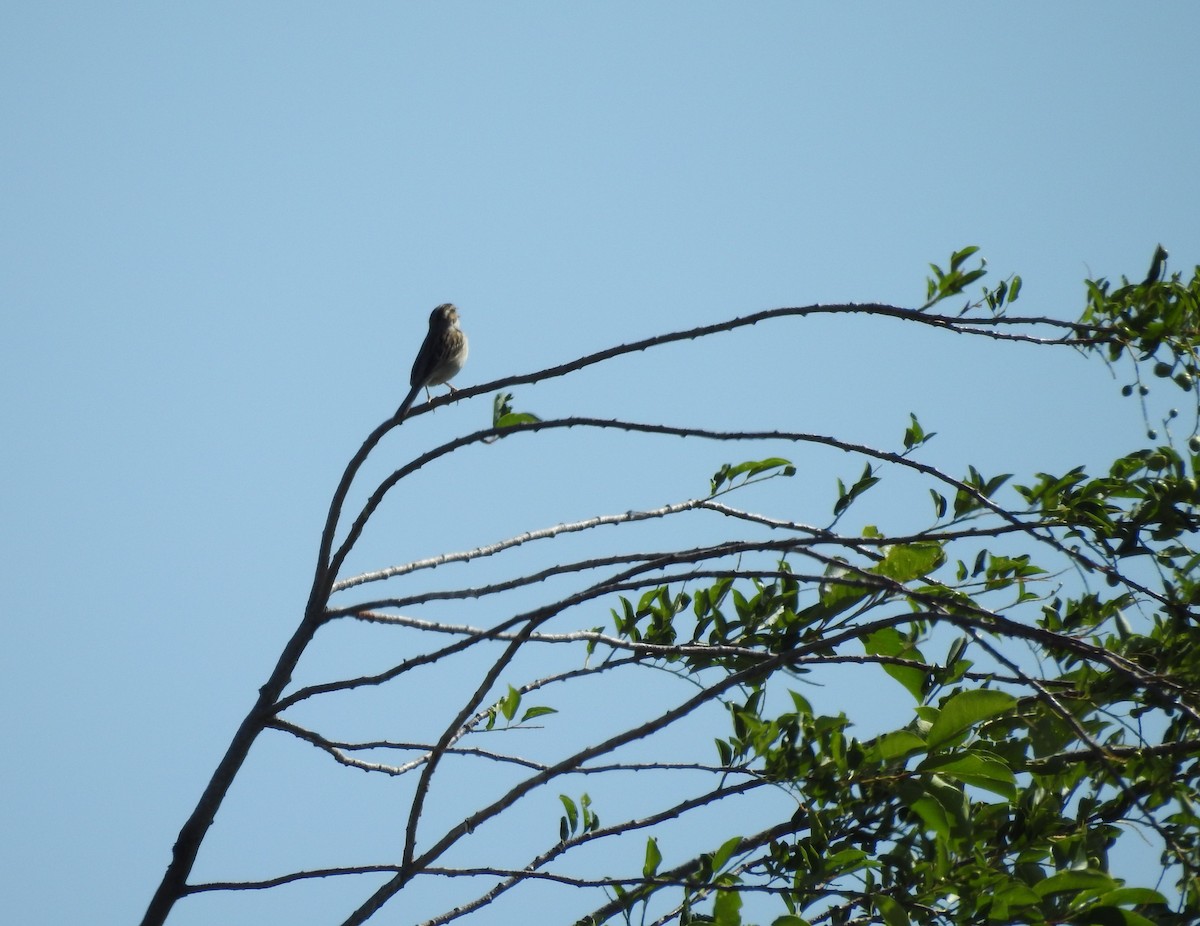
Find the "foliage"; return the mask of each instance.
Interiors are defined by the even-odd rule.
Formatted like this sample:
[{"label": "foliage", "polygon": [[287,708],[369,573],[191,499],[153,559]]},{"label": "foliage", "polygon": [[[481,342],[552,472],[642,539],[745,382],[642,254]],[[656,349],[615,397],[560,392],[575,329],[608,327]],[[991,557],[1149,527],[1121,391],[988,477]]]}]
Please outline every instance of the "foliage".
[{"label": "foliage", "polygon": [[[1200,363],[1200,276],[1166,275],[1166,252],[1159,247],[1143,283],[1087,281],[1085,310],[1075,321],[1006,315],[1022,286],[1014,275],[948,317],[931,311],[985,276],[966,247],[928,281],[926,303],[918,310],[859,305],[778,310],[613,349],[546,372],[477,387],[481,393],[572,372],[624,353],[779,318],[832,311],[865,312],[940,329],[1078,351],[1129,373],[1124,392],[1141,400],[1149,439],[1104,467],[1007,475],[972,466],[956,477],[920,460],[933,435],[912,415],[897,450],[874,449],[827,436],[785,432],[725,432],[585,418],[545,419],[512,410],[513,393],[497,392],[493,427],[429,450],[382,481],[337,546],[334,539],[346,493],[363,460],[394,423],[383,424],[356,455],[334,499],[308,612],[194,815],[146,923],[161,922],[174,901],[194,892],[265,887],[313,877],[388,875],[343,922],[362,923],[430,872],[487,878],[489,886],[460,896],[427,923],[440,924],[480,911],[510,892],[550,882],[572,892],[579,923],[968,924],[1184,924],[1200,920],[1200,827],[1195,798],[1200,776],[1200,552],[1196,547],[1200,441],[1171,437],[1174,412],[1158,423],[1148,419],[1149,382],[1159,380],[1195,402]],[[337,581],[345,558],[389,490],[408,475],[469,444],[552,434],[557,428],[589,428],[755,444],[834,447],[861,458],[835,486],[824,528],[733,506],[729,497],[797,476],[793,453],[723,464],[694,497],[655,509],[555,525],[460,555],[461,562],[597,529],[702,515],[729,525],[721,539],[636,553],[613,544],[610,554],[567,560],[491,583],[333,605],[333,595],[449,562],[450,556]],[[349,766],[415,781],[400,858],[385,865],[285,874],[266,882],[188,884],[188,846],[198,846],[251,741],[267,727],[284,731]],[[285,717],[298,704],[330,694],[387,685],[415,670],[486,646],[485,669],[465,691],[448,693],[438,735],[415,746],[375,742],[372,748],[416,753],[407,763],[371,763],[354,756],[368,744],[340,742]],[[379,674],[284,692],[293,667],[319,627],[334,621],[368,621],[448,639]],[[628,725],[571,740],[562,718],[580,711],[569,686],[636,675],[675,683]],[[455,756],[518,772],[447,828],[420,830],[434,776]],[[871,720],[815,707],[808,683],[850,670],[877,672],[879,690],[904,699],[907,722],[863,735]],[[474,600],[535,588],[562,579],[565,588],[479,628],[406,618],[407,611],[435,600]],[[872,500],[900,474],[920,481],[926,526],[903,534],[840,527],[850,511],[870,517]],[[455,870],[436,867],[484,824],[543,835],[519,864]],[[1162,882],[1132,884],[1113,861],[1117,845],[1140,838],[1161,856]],[[721,807],[762,797],[766,815],[735,817],[743,828],[717,835]],[[567,655],[551,670],[518,679],[517,656],[533,649]],[[483,735],[539,738],[521,755],[463,745]],[[680,757],[674,729],[687,723],[711,731]],[[627,809],[619,799],[634,792],[655,806]],[[530,810],[543,790],[558,800],[549,810]],[[616,715],[615,702],[600,702],[596,713]]]}]

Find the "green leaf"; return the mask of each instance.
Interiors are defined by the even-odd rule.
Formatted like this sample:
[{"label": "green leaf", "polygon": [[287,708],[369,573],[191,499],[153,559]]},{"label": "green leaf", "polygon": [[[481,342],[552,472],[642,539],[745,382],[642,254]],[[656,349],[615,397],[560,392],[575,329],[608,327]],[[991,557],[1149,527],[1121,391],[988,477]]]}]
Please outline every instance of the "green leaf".
[{"label": "green leaf", "polygon": [[531,413],[509,413],[496,420],[493,426],[497,428],[507,428],[523,424],[536,423],[541,421],[541,418]]},{"label": "green leaf", "polygon": [[874,868],[879,867],[879,862],[860,849],[845,849],[823,858],[824,871],[832,875],[843,875],[852,873],[865,868]]},{"label": "green leaf", "polygon": [[785,470],[792,466],[791,461],[777,457],[773,457],[761,461],[745,462],[734,468],[734,474],[739,475],[744,473],[749,477],[774,469]]},{"label": "green leaf", "polygon": [[747,481],[755,476],[778,469],[777,475],[789,477],[795,474],[795,468],[789,460],[777,457],[773,457],[758,461],[748,461],[737,464],[724,463],[713,476],[710,481],[710,495],[715,493],[724,485],[741,476]]},{"label": "green leaf", "polygon": [[[971,283],[986,275],[986,260],[981,257],[979,266],[972,270],[964,270],[963,266],[967,259],[976,254],[980,248],[976,246],[969,246],[951,254],[949,270],[944,271],[935,264],[929,264],[934,276],[926,280],[927,286],[926,290],[927,300],[921,308],[926,309],[947,298],[959,294]],[[972,304],[968,302],[963,311],[971,308]]]},{"label": "green leaf", "polygon": [[735,836],[726,841],[713,855],[712,864],[714,871],[719,871],[738,849],[742,841],[741,837]]},{"label": "green leaf", "polygon": [[657,874],[658,867],[662,860],[662,856],[654,837],[650,837],[647,841],[643,871],[643,877],[650,878]]},{"label": "green leaf", "polygon": [[510,685],[508,688],[508,693],[500,700],[499,705],[500,712],[507,721],[511,721],[515,715],[520,704],[521,698],[520,692]]},{"label": "green leaf", "polygon": [[836,614],[869,595],[874,590],[864,583],[857,583],[853,572],[839,562],[835,561],[828,564],[825,570],[826,577],[843,581],[822,582],[819,589],[821,605],[830,613]]},{"label": "green leaf", "polygon": [[[867,655],[882,655],[924,662],[924,657],[917,647],[894,628],[883,628],[863,639],[863,645]],[[919,703],[923,699],[928,673],[918,668],[885,664],[882,667],[887,674],[902,684]]]},{"label": "green leaf", "polygon": [[522,413],[513,412],[511,405],[514,396],[510,393],[497,393],[494,399],[493,414],[493,428],[505,428],[528,423],[535,423],[541,420],[538,416],[528,413]]},{"label": "green leaf", "polygon": [[873,476],[874,471],[872,466],[869,462],[864,467],[863,473],[855,483],[847,490],[843,482],[838,478],[838,498],[834,505],[833,512],[835,516],[839,516],[860,496],[880,481],[878,477]]},{"label": "green leaf", "polygon": [[[906,785],[901,789],[909,804],[936,833],[943,824],[949,832],[964,832],[969,828],[970,814],[970,804],[962,785],[931,773]],[[931,805],[931,801],[941,809],[940,815]]]},{"label": "green leaf", "polygon": [[926,575],[946,562],[941,543],[926,541],[888,547],[884,559],[868,571],[893,579],[899,582],[907,582]]},{"label": "green leaf", "polygon": [[599,819],[595,812],[591,810],[591,797],[586,793],[582,793],[580,800],[581,819],[583,826],[583,833],[591,832],[599,828]]},{"label": "green leaf", "polygon": [[1027,906],[1040,903],[1041,899],[1038,894],[1019,881],[1011,881],[994,891],[994,897],[1010,907],[1015,906]]},{"label": "green leaf", "polygon": [[1148,888],[1124,887],[1104,894],[1097,898],[1098,903],[1111,906],[1167,905],[1168,901],[1160,892]]},{"label": "green leaf", "polygon": [[876,752],[881,759],[886,760],[925,751],[926,747],[925,741],[915,733],[907,730],[898,730],[886,734],[879,739],[875,745]]},{"label": "green leaf", "polygon": [[527,709],[522,716],[520,722],[523,723],[537,717],[557,713],[556,709],[546,706],[535,706]]},{"label": "green leaf", "polygon": [[960,292],[970,284],[985,276],[987,271],[983,269],[976,269],[961,275],[957,283],[957,289]]},{"label": "green leaf", "polygon": [[1057,873],[1031,886],[1041,899],[1060,893],[1087,890],[1103,890],[1115,888],[1117,884],[1110,876],[1102,872],[1091,870],[1074,870]]},{"label": "green leaf", "polygon": [[933,796],[925,795],[909,803],[909,808],[920,817],[926,828],[941,838],[949,838],[952,832],[951,821],[944,807]]},{"label": "green leaf", "polygon": [[955,779],[963,783],[984,789],[1010,800],[1016,797],[1016,777],[1010,768],[995,757],[974,752],[964,754],[931,756],[919,765],[919,771],[935,771],[940,775]]},{"label": "green leaf", "polygon": [[724,890],[719,890],[713,906],[714,926],[741,926],[742,919],[740,913],[742,905],[742,900],[739,892]]},{"label": "green leaf", "polygon": [[952,254],[950,264],[952,270],[958,269],[965,261],[968,258],[979,251],[981,247],[972,245],[964,248]]},{"label": "green leaf", "polygon": [[1143,283],[1143,287],[1159,281],[1165,268],[1168,256],[1168,252],[1163,248],[1161,244],[1158,244],[1152,259],[1151,266]]},{"label": "green leaf", "polygon": [[889,895],[877,894],[870,898],[887,926],[912,926],[907,913],[901,904]]},{"label": "green leaf", "polygon": [[511,412],[511,402],[514,396],[510,393],[497,393],[494,398],[493,417],[493,427],[497,426],[503,417]]},{"label": "green leaf", "polygon": [[990,689],[962,691],[954,694],[941,708],[928,734],[927,739],[931,750],[948,742],[979,722],[1010,710],[1016,703],[1016,699],[1006,692]]},{"label": "green leaf", "polygon": [[[566,814],[564,821],[566,824],[566,830],[568,835],[572,834],[576,831],[578,824],[578,809],[575,803],[572,799],[565,795],[560,794],[559,798],[564,807]],[[559,828],[561,833],[562,827]]]},{"label": "green leaf", "polygon": [[910,412],[910,424],[906,429],[903,441],[905,451],[913,449],[927,442],[936,436],[936,432],[926,433],[917,418],[916,414]]},{"label": "green leaf", "polygon": [[809,701],[801,695],[790,689],[788,693],[792,701],[795,712],[803,717],[811,717],[813,713],[813,709]]}]

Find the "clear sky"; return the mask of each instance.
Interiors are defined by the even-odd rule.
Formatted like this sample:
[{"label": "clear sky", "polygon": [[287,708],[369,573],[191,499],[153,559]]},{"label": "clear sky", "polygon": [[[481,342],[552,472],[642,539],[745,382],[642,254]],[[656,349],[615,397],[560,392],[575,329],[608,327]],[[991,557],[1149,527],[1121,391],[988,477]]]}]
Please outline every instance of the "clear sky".
[{"label": "clear sky", "polygon": [[[1100,2],[884,4],[740,3],[6,3],[0,7],[0,462],[0,558],[4,578],[0,695],[6,761],[0,797],[0,894],[12,923],[132,923],[142,914],[180,826],[302,611],[324,508],[346,460],[399,402],[431,307],[454,300],[473,344],[460,386],[541,368],[615,343],[776,306],[851,301],[921,302],[926,264],[978,243],[999,275],[1021,273],[1025,311],[1074,317],[1086,275],[1143,274],[1159,241],[1178,270],[1200,262],[1199,5]],[[739,334],[692,352],[681,347],[518,395],[533,411],[726,426],[792,426],[895,448],[910,410],[939,432],[938,463],[1023,471],[1067,466],[1131,448],[1140,437],[1136,410],[1104,376],[1065,354],[997,353],[880,323],[811,323],[766,340]],[[462,466],[445,482],[427,482],[356,566],[365,569],[487,541],[551,521],[685,498],[726,457],[704,448],[684,486],[669,479],[542,508],[547,473],[532,442],[487,473],[487,489],[507,505],[466,497],[482,475]],[[378,473],[422,443],[488,422],[487,397],[428,416],[383,448]],[[566,489],[605,485],[610,446],[576,456]],[[219,908],[223,923],[260,922],[259,900]],[[233,846],[254,812],[241,802],[219,845]],[[183,905],[173,923],[212,922],[215,908]],[[230,856],[205,856],[210,873],[247,874]],[[329,923],[329,910],[307,906],[288,922]],[[1107,405],[1074,393],[1109,389]]]}]

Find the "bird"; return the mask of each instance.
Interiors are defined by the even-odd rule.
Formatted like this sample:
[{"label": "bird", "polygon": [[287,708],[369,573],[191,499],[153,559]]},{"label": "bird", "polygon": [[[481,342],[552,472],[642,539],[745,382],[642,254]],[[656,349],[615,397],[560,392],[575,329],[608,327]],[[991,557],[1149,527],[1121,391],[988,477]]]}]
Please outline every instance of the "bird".
[{"label": "bird", "polygon": [[452,304],[446,303],[436,307],[430,315],[429,330],[413,364],[410,379],[410,391],[396,413],[395,418],[400,421],[404,418],[420,390],[424,388],[429,399],[429,386],[445,384],[454,393],[454,388],[448,381],[460,372],[468,356],[468,339],[460,327],[458,309]]}]

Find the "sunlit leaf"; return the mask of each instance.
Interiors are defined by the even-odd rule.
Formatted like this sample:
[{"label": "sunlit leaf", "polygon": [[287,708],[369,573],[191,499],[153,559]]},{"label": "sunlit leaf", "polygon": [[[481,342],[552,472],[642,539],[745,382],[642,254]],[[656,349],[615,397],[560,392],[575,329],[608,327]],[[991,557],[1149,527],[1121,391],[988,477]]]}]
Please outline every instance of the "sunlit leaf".
[{"label": "sunlit leaf", "polygon": [[916,542],[907,544],[888,547],[884,560],[875,565],[870,571],[900,582],[907,582],[926,575],[940,566],[945,560],[942,545],[936,542]]},{"label": "sunlit leaf", "polygon": [[742,921],[741,916],[742,899],[739,892],[720,889],[717,893],[713,906],[714,926],[740,926]]},{"label": "sunlit leaf", "polygon": [[[925,661],[921,651],[894,628],[883,628],[862,639],[864,648],[869,655],[879,655],[921,662]],[[927,672],[919,668],[883,663],[883,670],[903,685],[918,702],[922,700],[926,682],[929,676]]]},{"label": "sunlit leaf", "polygon": [[1011,709],[1017,700],[1006,692],[990,689],[959,691],[943,705],[927,737],[930,749],[934,749],[954,738],[974,725]]},{"label": "sunlit leaf", "polygon": [[657,844],[657,840],[652,836],[647,840],[645,852],[645,859],[643,869],[643,876],[647,878],[653,877],[658,872],[658,867],[662,860],[662,856]]}]

